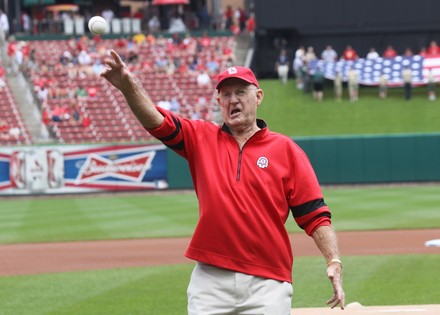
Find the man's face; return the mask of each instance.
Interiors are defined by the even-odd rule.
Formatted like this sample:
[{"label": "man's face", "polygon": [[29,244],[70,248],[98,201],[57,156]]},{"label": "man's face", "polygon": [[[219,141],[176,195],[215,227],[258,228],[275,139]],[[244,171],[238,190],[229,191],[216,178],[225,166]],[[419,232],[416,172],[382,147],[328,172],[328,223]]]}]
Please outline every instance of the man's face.
[{"label": "man's face", "polygon": [[263,98],[263,91],[252,84],[250,84],[240,79],[232,78],[225,81],[221,86],[217,99],[221,108],[223,120],[227,126],[233,130],[239,131],[247,128],[255,124],[257,108],[260,104]]}]

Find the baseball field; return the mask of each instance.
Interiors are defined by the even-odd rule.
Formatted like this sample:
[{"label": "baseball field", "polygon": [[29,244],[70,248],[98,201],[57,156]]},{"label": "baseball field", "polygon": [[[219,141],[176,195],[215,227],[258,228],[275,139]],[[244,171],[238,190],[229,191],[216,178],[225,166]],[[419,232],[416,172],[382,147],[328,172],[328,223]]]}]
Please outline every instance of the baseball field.
[{"label": "baseball field", "polygon": [[[0,295],[1,314],[186,314],[186,289],[193,263],[182,256],[197,218],[197,200],[192,190],[162,194],[150,193],[130,195],[113,195],[42,198],[2,199],[0,205],[0,254],[1,258]],[[400,185],[373,187],[325,187],[326,200],[332,210],[344,262],[344,282],[348,303],[355,301],[367,306],[378,305],[409,305],[440,304],[438,281],[440,277],[440,248],[423,246],[426,240],[440,237],[440,212],[438,208],[439,185]],[[331,287],[325,275],[325,263],[311,240],[296,227],[290,217],[288,223],[293,249],[296,256],[293,273],[295,290],[292,308],[323,307],[327,298],[331,295]]]},{"label": "baseball field", "polygon": [[[193,191],[172,191],[163,193],[108,194],[75,196],[0,198],[0,315],[85,314],[89,315],[152,314],[182,315],[186,313],[186,289],[194,263],[184,258],[184,252],[197,220],[197,200]],[[440,247],[426,247],[425,242],[432,239],[440,239],[440,210],[439,206],[440,186],[436,183],[369,186],[323,187],[325,199],[332,211],[344,265],[344,285],[347,303],[357,302],[370,308],[347,308],[342,315],[394,313],[429,315],[439,314]],[[439,132],[440,107],[437,102],[428,102],[423,90],[419,90],[411,102],[404,102],[397,89],[386,102],[377,98],[375,90],[362,90],[360,101],[353,104],[346,101],[340,104],[330,100],[319,103],[313,102],[310,97],[293,90],[293,86],[281,86],[276,80],[261,83],[267,95],[260,112],[272,129],[294,136],[349,134]],[[296,315],[316,314],[325,315],[327,311],[311,309],[325,306],[325,302],[332,294],[330,284],[325,274],[325,263],[310,238],[296,227],[293,218],[289,217],[287,224],[295,257],[293,272],[294,286],[293,310]],[[288,123],[281,123],[282,111],[288,119]],[[337,310],[332,310],[330,314],[342,314]]]}]

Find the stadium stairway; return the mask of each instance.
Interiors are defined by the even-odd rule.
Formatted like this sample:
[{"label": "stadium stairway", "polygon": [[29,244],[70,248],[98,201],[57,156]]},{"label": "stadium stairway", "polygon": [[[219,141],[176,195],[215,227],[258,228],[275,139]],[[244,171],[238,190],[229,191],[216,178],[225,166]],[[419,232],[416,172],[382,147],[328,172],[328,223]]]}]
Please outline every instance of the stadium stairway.
[{"label": "stadium stairway", "polygon": [[251,59],[252,61],[253,45],[253,41],[249,34],[245,32],[242,33],[236,36],[236,48],[235,46],[236,62],[237,64],[247,66],[245,67],[250,67]]},{"label": "stadium stairway", "polygon": [[31,90],[29,85],[21,72],[16,73],[11,73],[7,75],[8,84],[16,102],[19,110],[31,136],[33,144],[54,142],[49,133],[46,127],[42,122],[41,115],[38,109],[37,103]]}]

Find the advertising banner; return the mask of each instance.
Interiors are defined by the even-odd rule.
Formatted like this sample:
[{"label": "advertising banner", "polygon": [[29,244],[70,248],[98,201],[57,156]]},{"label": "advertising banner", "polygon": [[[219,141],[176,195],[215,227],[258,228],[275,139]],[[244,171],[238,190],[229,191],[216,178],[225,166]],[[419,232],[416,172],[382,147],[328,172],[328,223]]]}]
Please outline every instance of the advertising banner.
[{"label": "advertising banner", "polygon": [[118,191],[164,189],[168,187],[166,167],[166,147],[160,143],[152,145],[119,145],[115,146],[101,145],[87,145],[48,147],[22,147],[0,148],[0,195],[52,194],[65,193],[84,193],[104,191]]}]

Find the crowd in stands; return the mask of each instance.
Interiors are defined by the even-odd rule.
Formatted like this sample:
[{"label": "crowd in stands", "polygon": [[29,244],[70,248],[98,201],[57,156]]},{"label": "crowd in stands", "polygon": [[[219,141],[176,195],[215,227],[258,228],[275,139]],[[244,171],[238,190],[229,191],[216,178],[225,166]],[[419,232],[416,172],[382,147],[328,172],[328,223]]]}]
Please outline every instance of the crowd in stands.
[{"label": "crowd in stands", "polygon": [[[276,70],[278,77],[282,83],[286,84],[289,71],[292,70],[296,83],[297,88],[302,90],[306,93],[312,92],[313,97],[318,101],[322,101],[325,79],[322,67],[311,68],[310,65],[319,60],[325,63],[333,63],[340,60],[345,61],[357,61],[360,57],[358,52],[349,44],[339,55],[331,45],[327,45],[321,54],[317,54],[312,46],[307,47],[303,46],[298,47],[294,54],[292,63],[290,63],[286,48],[282,47],[275,63]],[[344,81],[346,81],[349,96],[349,100],[353,102],[358,100],[359,96],[359,72],[352,66],[348,70],[344,79],[340,72],[336,71],[333,79],[334,93],[335,97],[339,102],[342,98],[342,92]],[[388,45],[381,54],[377,51],[375,47],[371,47],[364,58],[367,60],[372,60],[380,58],[385,59],[392,59],[398,56],[407,57],[413,57],[415,54],[411,48],[407,47],[399,54],[392,45]],[[404,67],[401,72],[401,76],[405,99],[411,99],[412,85],[412,71],[408,67]],[[440,47],[436,41],[432,39],[427,48],[422,47],[416,54],[422,57],[431,58],[440,57]],[[435,88],[438,80],[434,75],[432,70],[429,70],[427,77],[428,98],[433,102],[436,98]],[[387,97],[387,91],[389,84],[387,75],[383,73],[380,77],[378,82],[379,92],[379,97],[383,99]]]},{"label": "crowd in stands", "polygon": [[[122,36],[116,39],[104,39],[99,36],[85,36],[58,41],[16,41],[14,36],[9,36],[7,50],[8,56],[15,68],[25,74],[34,88],[35,96],[41,107],[42,120],[50,129],[57,125],[61,126],[68,125],[86,128],[97,123],[97,118],[93,113],[92,107],[95,101],[108,101],[108,91],[102,86],[104,80],[99,77],[104,67],[104,60],[111,49],[115,49],[129,67],[144,84],[152,99],[159,105],[170,109],[187,118],[211,120],[213,108],[213,83],[221,69],[235,63],[235,41],[233,36],[209,37],[206,32],[197,38],[188,33],[182,34],[174,34],[170,37],[150,33],[131,36]],[[111,100],[124,101],[113,97]]]},{"label": "crowd in stands", "polygon": [[179,33],[191,32],[197,30],[201,30],[230,31],[235,35],[246,32],[253,36],[256,27],[255,18],[252,7],[246,10],[241,7],[234,8],[230,5],[216,12],[208,12],[206,5],[197,4],[197,8],[185,5],[173,5],[167,6],[165,10],[160,10],[158,6],[145,2],[143,6],[134,12],[118,11],[113,10],[112,6],[107,7],[100,12],[91,12],[88,7],[77,6],[73,5],[72,8],[59,11],[48,10],[43,6],[29,10],[24,7],[18,19],[20,23],[10,28],[10,23],[14,18],[8,17],[5,13],[0,11],[0,26],[6,35],[18,32],[30,34],[53,33],[64,33],[64,21],[68,20],[73,21],[80,19],[84,22],[82,30],[87,32],[87,21],[94,15],[100,15],[104,17],[108,23],[111,32],[113,32],[112,27],[112,20],[128,18],[135,19],[139,21],[142,33],[149,33],[158,34],[162,32]]}]

